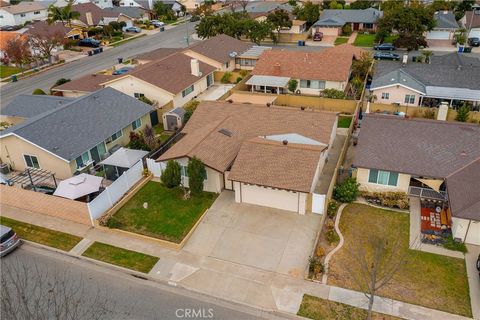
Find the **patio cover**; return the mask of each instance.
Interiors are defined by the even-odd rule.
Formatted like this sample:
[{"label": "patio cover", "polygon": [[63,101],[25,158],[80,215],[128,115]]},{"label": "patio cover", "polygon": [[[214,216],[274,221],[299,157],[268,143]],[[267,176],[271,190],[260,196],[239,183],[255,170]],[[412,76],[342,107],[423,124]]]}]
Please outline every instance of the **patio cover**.
[{"label": "patio cover", "polygon": [[438,87],[434,86],[426,86],[426,97],[441,98],[447,99],[462,100],[476,101],[480,101],[480,90],[476,90],[465,88]]},{"label": "patio cover", "polygon": [[440,187],[443,182],[443,180],[429,179],[414,178],[417,180],[428,186],[434,190],[438,192],[440,192]]},{"label": "patio cover", "polygon": [[83,174],[78,175],[62,181],[59,184],[53,195],[70,199],[76,199],[89,194],[99,191],[103,178],[83,173]]},{"label": "patio cover", "polygon": [[145,156],[148,152],[143,150],[139,150],[129,149],[122,147],[115,152],[110,156],[101,162],[100,164],[126,168],[130,168],[134,165]]},{"label": "patio cover", "polygon": [[270,76],[258,75],[254,75],[245,83],[248,85],[268,86],[273,87],[281,87],[283,88],[287,86],[288,82],[291,79],[288,77]]}]

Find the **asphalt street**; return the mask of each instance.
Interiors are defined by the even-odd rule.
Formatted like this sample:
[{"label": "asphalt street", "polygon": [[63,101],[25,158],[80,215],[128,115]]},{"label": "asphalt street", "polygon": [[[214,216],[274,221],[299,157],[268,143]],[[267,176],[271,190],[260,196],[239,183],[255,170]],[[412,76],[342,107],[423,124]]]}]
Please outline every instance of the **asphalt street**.
[{"label": "asphalt street", "polygon": [[[162,47],[169,48],[178,48],[187,46],[185,39],[187,28],[184,22],[171,29],[152,35],[138,38],[116,47],[106,50],[102,53],[96,55],[83,58],[51,69],[14,83],[7,83],[2,85],[0,89],[0,101],[2,108],[18,94],[31,94],[37,87],[46,91],[59,79],[64,78],[74,79],[112,66],[117,63],[117,57],[127,58]],[[194,33],[196,23],[188,22],[188,32],[190,35]],[[194,40],[190,36],[190,44]]]},{"label": "asphalt street", "polygon": [[[260,319],[264,317],[277,319],[277,315],[267,314],[247,307],[231,304],[211,298],[206,297],[181,289],[134,277],[128,274],[48,250],[25,244],[18,249],[0,260],[0,265],[2,273],[13,270],[26,270],[20,271],[13,276],[19,278],[22,284],[30,281],[29,291],[35,291],[34,295],[27,295],[28,299],[34,301],[38,298],[46,296],[51,292],[59,292],[59,297],[68,296],[62,288],[67,287],[74,290],[76,298],[70,298],[70,301],[80,300],[83,308],[104,308],[108,310],[107,315],[100,319],[233,319]],[[1,291],[2,299],[6,299],[7,295],[16,295],[16,290],[2,286]],[[7,315],[2,310],[2,319],[8,319],[14,318]],[[47,282],[49,290],[40,290]],[[57,297],[56,303],[57,307],[61,298]],[[27,279],[22,279],[24,274],[28,274]],[[49,307],[53,308],[53,303],[49,302]]]}]

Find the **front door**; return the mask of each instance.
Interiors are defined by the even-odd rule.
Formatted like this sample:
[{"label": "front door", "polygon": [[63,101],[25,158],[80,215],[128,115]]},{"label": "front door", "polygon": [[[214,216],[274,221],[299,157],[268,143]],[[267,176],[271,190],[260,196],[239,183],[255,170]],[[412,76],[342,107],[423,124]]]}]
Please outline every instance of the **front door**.
[{"label": "front door", "polygon": [[207,77],[207,87],[210,87],[212,85],[214,81],[213,80],[213,74],[209,74]]},{"label": "front door", "polygon": [[93,148],[90,151],[91,157],[93,161],[94,161],[96,165],[97,164],[101,161],[100,156],[98,151],[97,146]]},{"label": "front door", "polygon": [[353,25],[353,29],[354,31],[358,31],[359,29],[359,23],[354,23]]},{"label": "front door", "polygon": [[158,114],[156,110],[150,113],[150,115],[151,125],[154,126],[158,124],[159,123]]}]

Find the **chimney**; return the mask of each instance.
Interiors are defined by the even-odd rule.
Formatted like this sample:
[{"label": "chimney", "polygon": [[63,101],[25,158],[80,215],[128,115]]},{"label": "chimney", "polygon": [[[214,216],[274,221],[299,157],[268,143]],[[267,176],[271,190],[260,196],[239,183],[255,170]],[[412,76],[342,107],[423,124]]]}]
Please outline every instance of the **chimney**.
[{"label": "chimney", "polygon": [[92,13],[90,12],[86,12],[85,16],[86,14],[87,25],[91,26],[95,24],[93,22]]},{"label": "chimney", "polygon": [[273,75],[278,76],[279,76],[281,71],[281,67],[280,63],[276,63],[274,66],[273,73]]},{"label": "chimney", "polygon": [[448,102],[442,102],[439,107],[437,116],[437,120],[444,121],[448,120],[447,119],[449,106],[448,108]]},{"label": "chimney", "polygon": [[200,71],[199,63],[198,59],[191,59],[191,74],[197,77],[200,77],[202,75]]}]

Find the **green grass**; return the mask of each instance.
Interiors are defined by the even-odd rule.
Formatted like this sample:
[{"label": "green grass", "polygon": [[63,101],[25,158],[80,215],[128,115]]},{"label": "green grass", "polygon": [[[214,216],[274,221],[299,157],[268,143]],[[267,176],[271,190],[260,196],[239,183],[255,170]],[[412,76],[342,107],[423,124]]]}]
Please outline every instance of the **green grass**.
[{"label": "green grass", "polygon": [[144,273],[148,273],[158,261],[159,258],[141,253],[121,248],[98,242],[94,242],[82,255],[90,258],[112,264]]},{"label": "green grass", "polygon": [[375,34],[367,34],[359,33],[356,38],[354,42],[355,47],[356,46],[363,47],[373,47],[375,42]]},{"label": "green grass", "polygon": [[5,66],[3,65],[1,66],[0,67],[0,78],[4,78],[21,72],[24,70],[21,68],[9,66]]},{"label": "green grass", "polygon": [[347,37],[338,37],[335,39],[334,46],[339,45],[347,43],[349,38]]},{"label": "green grass", "polygon": [[[329,319],[342,320],[364,320],[367,316],[367,311],[362,309],[351,306],[345,304],[327,300],[308,295],[304,295],[297,315],[316,320],[325,320]],[[399,319],[399,318],[374,312],[372,312],[372,320],[390,320]]]},{"label": "green grass", "polygon": [[339,116],[338,118],[338,122],[337,124],[338,128],[349,128],[350,125],[352,120],[352,116]]},{"label": "green grass", "polygon": [[171,136],[171,135],[164,132],[164,130],[163,123],[160,123],[153,127],[155,135],[158,135],[159,137],[160,142],[163,143],[168,140]]},{"label": "green grass", "polygon": [[345,248],[352,247],[353,252],[356,244],[362,242],[357,238],[362,235],[377,232],[392,239],[389,242],[393,243],[397,237],[400,237],[402,253],[406,256],[407,264],[396,273],[389,286],[383,288],[379,291],[379,295],[385,297],[444,311],[470,317],[472,316],[469,293],[469,289],[465,263],[464,259],[460,259],[409,249],[409,214],[390,211],[359,204],[350,204],[343,211],[340,223],[340,227],[345,239],[345,245],[334,255],[330,265],[329,284],[342,287],[358,290],[352,279],[352,275],[347,269],[355,265],[352,255]]},{"label": "green grass", "polygon": [[38,243],[58,249],[65,251],[69,251],[83,239],[77,236],[41,227],[22,222],[5,217],[0,217],[0,224],[10,227],[15,231],[20,238],[30,241]]},{"label": "green grass", "polygon": [[140,38],[144,36],[146,36],[146,34],[142,34],[136,37],[132,36],[124,40],[114,43],[110,44],[110,46],[115,47],[122,45],[129,42]]},{"label": "green grass", "polygon": [[[108,226],[173,242],[180,243],[205,211],[213,203],[217,196],[215,193],[204,192],[198,195],[194,195],[188,200],[183,200],[183,191],[179,188],[169,189],[163,186],[161,183],[150,181],[140,190],[116,213],[112,216],[108,222]],[[143,205],[146,201],[148,204],[148,209],[144,209]]]}]

